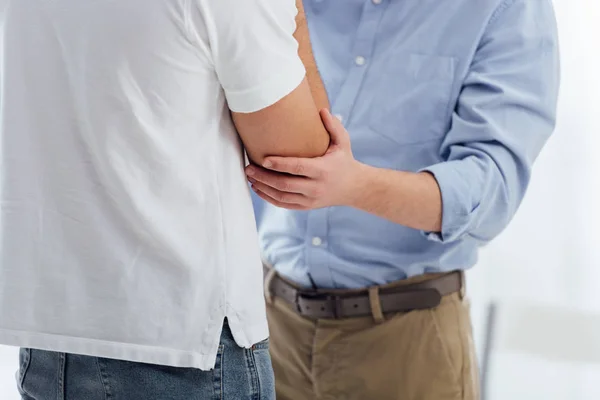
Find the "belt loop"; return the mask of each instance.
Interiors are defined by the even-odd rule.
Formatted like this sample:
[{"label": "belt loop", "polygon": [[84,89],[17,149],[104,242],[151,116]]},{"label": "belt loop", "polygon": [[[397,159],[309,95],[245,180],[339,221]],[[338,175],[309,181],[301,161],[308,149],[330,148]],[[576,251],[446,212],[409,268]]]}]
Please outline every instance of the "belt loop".
[{"label": "belt loop", "polygon": [[464,269],[459,272],[460,274],[460,292],[459,290],[460,295],[460,299],[463,300],[466,296],[466,277]]},{"label": "belt loop", "polygon": [[375,323],[379,324],[385,321],[385,318],[382,312],[382,308],[380,299],[379,294],[379,287],[375,286],[369,288],[369,297],[371,312],[374,319]]},{"label": "belt loop", "polygon": [[271,289],[271,285],[276,274],[276,270],[273,268],[268,268],[265,276],[264,283],[264,291],[265,299],[267,304],[272,305],[273,303],[273,297],[274,297],[273,293]]}]

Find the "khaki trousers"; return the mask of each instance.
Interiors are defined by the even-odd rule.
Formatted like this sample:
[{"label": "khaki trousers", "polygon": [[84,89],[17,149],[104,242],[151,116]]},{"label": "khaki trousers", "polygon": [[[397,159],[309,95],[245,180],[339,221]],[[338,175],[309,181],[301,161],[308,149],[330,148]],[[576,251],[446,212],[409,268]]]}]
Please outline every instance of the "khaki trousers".
[{"label": "khaki trousers", "polygon": [[[478,371],[473,343],[468,301],[463,297],[464,293],[455,293],[444,297],[440,305],[434,309],[420,310],[387,315],[384,321],[377,323],[373,317],[365,317],[336,320],[311,320],[298,315],[289,305],[279,298],[268,299],[267,306],[271,336],[271,352],[276,380],[277,400],[479,400]],[[426,276],[399,283],[398,285],[425,280]]]}]

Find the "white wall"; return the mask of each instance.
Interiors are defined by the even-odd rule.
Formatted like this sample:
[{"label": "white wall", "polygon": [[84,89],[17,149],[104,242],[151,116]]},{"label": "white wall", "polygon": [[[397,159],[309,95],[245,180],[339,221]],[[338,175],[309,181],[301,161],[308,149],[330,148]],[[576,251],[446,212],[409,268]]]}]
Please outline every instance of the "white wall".
[{"label": "white wall", "polygon": [[[470,291],[474,306],[474,324],[480,345],[484,327],[484,307],[491,298],[538,302],[600,312],[600,49],[596,39],[600,37],[600,5],[597,0],[554,0],[560,31],[563,73],[557,132],[540,157],[535,169],[532,185],[521,209],[506,232],[482,252],[477,268],[470,273]],[[564,365],[549,363],[530,357],[500,354],[492,374],[492,399],[531,400],[600,400],[600,366]]]},{"label": "white wall", "polygon": [[20,398],[15,383],[15,375],[18,363],[18,349],[4,346],[0,346],[0,398],[3,400],[19,400]]}]

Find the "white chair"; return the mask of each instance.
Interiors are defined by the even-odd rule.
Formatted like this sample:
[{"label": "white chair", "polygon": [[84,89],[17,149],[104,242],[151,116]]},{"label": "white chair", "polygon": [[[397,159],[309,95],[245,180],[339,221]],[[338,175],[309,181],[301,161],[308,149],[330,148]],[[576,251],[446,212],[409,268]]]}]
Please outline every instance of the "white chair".
[{"label": "white chair", "polygon": [[494,354],[500,352],[529,355],[556,362],[583,364],[600,364],[600,315],[592,313],[545,305],[539,305],[516,303],[492,302],[488,308],[486,328],[486,336],[484,344],[481,366],[482,395],[484,400],[489,398],[489,386],[491,366]]}]

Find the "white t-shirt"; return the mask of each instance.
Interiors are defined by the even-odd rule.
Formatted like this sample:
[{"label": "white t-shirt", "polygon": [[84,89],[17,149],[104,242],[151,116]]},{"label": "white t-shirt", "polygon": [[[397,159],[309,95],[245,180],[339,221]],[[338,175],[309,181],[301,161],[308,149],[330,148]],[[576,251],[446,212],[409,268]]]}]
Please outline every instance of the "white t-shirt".
[{"label": "white t-shirt", "polygon": [[227,317],[237,343],[245,348],[268,337],[262,289],[262,272],[250,196],[243,169],[243,151],[228,110],[251,113],[269,106],[294,90],[305,76],[293,35],[297,10],[293,0],[0,0],[0,343],[57,351],[184,367],[212,368],[215,362],[223,320]]}]

